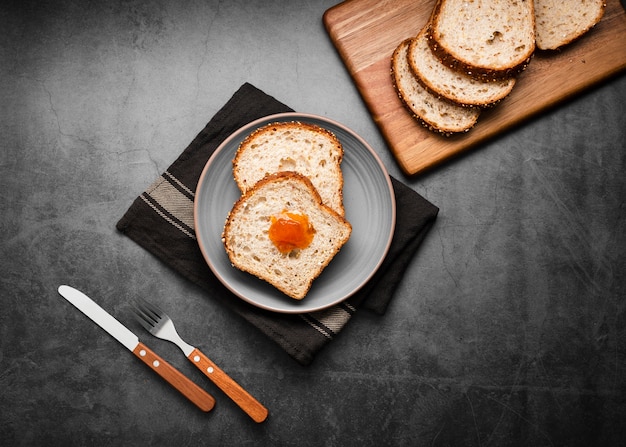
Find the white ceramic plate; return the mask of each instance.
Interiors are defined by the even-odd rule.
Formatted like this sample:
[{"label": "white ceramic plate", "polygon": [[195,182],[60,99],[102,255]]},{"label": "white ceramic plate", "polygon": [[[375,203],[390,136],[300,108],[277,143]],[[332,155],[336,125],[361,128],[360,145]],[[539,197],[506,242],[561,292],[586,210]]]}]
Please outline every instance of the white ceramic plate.
[{"label": "white ceramic plate", "polygon": [[[194,214],[196,235],[202,253],[212,271],[225,286],[240,298],[263,309],[285,313],[300,313],[320,310],[341,302],[359,290],[377,270],[387,254],[394,233],[396,213],[395,197],[389,176],[380,159],[365,141],[352,131],[341,124],[320,116],[297,113],[283,113],[262,118],[243,127],[235,132],[222,143],[208,161],[200,177],[195,197]],[[316,280],[306,297],[301,300],[295,300],[285,295],[267,283],[232,266],[221,241],[222,230],[228,214],[234,203],[241,195],[232,175],[232,162],[241,141],[254,130],[269,122],[296,121],[312,123],[329,130],[337,136],[344,148],[342,167],[344,178],[344,198],[345,218],[353,225],[350,239]]]}]

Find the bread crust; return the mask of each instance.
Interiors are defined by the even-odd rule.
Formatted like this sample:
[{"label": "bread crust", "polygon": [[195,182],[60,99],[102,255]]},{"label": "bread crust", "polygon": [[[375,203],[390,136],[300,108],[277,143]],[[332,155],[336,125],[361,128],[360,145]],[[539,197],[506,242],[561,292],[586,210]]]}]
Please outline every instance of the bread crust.
[{"label": "bread crust", "polygon": [[[434,95],[464,107],[480,107],[485,108],[494,106],[511,93],[515,83],[515,78],[507,78],[494,82],[486,81],[449,68],[432,53],[427,42],[427,25],[418,34],[415,38],[411,39],[408,52],[408,62],[418,81]],[[429,72],[427,66],[438,64]],[[466,89],[475,91],[473,93],[465,92]],[[439,71],[433,74],[434,69]],[[424,44],[426,48],[422,51]]]},{"label": "bread crust", "polygon": [[[251,274],[272,285],[286,295],[294,299],[301,300],[306,296],[314,282],[348,240],[351,234],[352,226],[344,217],[328,206],[324,204],[318,192],[309,178],[297,172],[291,171],[282,171],[265,176],[236,201],[226,220],[222,234],[222,241],[229,258],[234,267]],[[249,263],[241,262],[242,257],[238,252],[232,239],[233,233],[232,226],[235,218],[245,210],[246,205],[255,194],[262,193],[266,185],[297,182],[305,188],[317,209],[324,213],[337,224],[337,228],[341,228],[343,237],[334,241],[332,245],[324,250],[324,256],[317,257],[314,269],[308,272],[299,270],[299,274],[306,277],[302,279],[306,284],[295,289],[288,286],[278,277],[271,275]],[[272,245],[272,256],[280,261],[289,259],[289,255],[282,254]],[[314,250],[319,247],[313,243],[302,251],[309,249]],[[273,212],[278,213],[283,210],[276,208]],[[262,258],[263,261],[269,262],[267,258]]]},{"label": "bread crust", "polygon": [[524,48],[511,64],[497,66],[486,64],[478,64],[463,58],[460,51],[448,45],[445,41],[446,36],[439,31],[439,26],[444,18],[446,3],[451,0],[438,0],[435,5],[427,31],[428,43],[433,53],[446,65],[452,69],[486,81],[497,81],[508,78],[514,77],[524,70],[530,62],[534,53],[535,47],[534,28],[535,24],[533,2],[529,0],[519,0],[528,5],[529,11],[529,15],[528,19],[530,22],[528,32],[533,36],[527,43],[527,48]]},{"label": "bread crust", "polygon": [[[559,0],[553,3],[548,1],[535,0],[534,4],[536,21],[536,43],[537,49],[544,51],[553,51],[558,50],[567,45],[571,44],[579,39],[588,32],[602,19],[606,8],[606,2],[603,0],[593,0],[586,3],[587,8],[584,14],[578,14],[574,17],[571,17],[571,12],[574,7],[578,7],[582,8],[582,4],[578,3],[572,7],[567,1]],[[565,8],[566,10],[564,15],[561,8]],[[554,11],[555,7],[560,10]]]},{"label": "bread crust", "polygon": [[[480,111],[478,108],[474,109],[470,109],[457,105],[453,104],[448,101],[441,99],[424,88],[411,71],[404,74],[412,76],[409,82],[414,82],[414,87],[421,89],[429,97],[429,101],[436,103],[440,102],[442,106],[446,105],[453,114],[456,108],[456,113],[469,114],[473,115],[464,125],[455,127],[450,127],[429,118],[421,111],[419,106],[415,104],[411,101],[409,92],[405,89],[401,80],[402,73],[397,72],[401,62],[400,58],[407,58],[407,51],[413,38],[409,38],[402,41],[395,49],[391,59],[391,67],[390,72],[394,88],[401,102],[408,112],[422,125],[431,131],[447,136],[468,131],[476,124]],[[405,63],[408,65],[408,58]]]},{"label": "bread crust", "polygon": [[[325,169],[333,176],[334,186],[333,191],[328,191],[325,198],[328,205],[341,215],[345,214],[343,203],[343,191],[344,181],[341,168],[344,152],[342,144],[336,136],[329,130],[311,123],[295,121],[269,123],[251,132],[240,144],[232,162],[234,179],[243,194],[256,183],[256,181],[248,182],[243,173],[242,161],[247,151],[253,150],[253,145],[261,142],[265,136],[278,131],[288,132],[290,131],[299,132],[303,131],[322,136],[332,145],[333,157],[324,168],[314,167],[315,170]],[[270,167],[268,174],[281,171],[294,170],[308,177],[312,173],[299,170],[296,165],[294,169],[285,169],[279,166],[274,169]],[[257,175],[256,180],[262,179],[264,175]],[[315,187],[320,190],[320,184]],[[335,198],[331,202],[330,198]]]}]

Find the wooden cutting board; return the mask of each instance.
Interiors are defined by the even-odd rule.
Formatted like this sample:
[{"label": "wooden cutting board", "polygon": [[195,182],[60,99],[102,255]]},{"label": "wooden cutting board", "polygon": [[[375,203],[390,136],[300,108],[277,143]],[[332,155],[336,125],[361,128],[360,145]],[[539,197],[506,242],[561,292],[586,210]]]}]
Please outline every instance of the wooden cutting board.
[{"label": "wooden cutting board", "polygon": [[395,93],[390,75],[390,58],[395,48],[403,39],[414,36],[426,23],[434,5],[435,0],[348,0],[327,10],[323,18],[325,28],[354,81],[368,108],[403,171],[409,175],[420,173],[489,139],[568,98],[626,69],[626,13],[618,0],[608,0],[604,15],[599,24],[579,40],[557,52],[536,52],[529,66],[520,76],[511,94],[501,103],[492,109],[482,113],[476,126],[467,133],[450,137],[441,136],[426,129],[416,122],[403,107]]}]

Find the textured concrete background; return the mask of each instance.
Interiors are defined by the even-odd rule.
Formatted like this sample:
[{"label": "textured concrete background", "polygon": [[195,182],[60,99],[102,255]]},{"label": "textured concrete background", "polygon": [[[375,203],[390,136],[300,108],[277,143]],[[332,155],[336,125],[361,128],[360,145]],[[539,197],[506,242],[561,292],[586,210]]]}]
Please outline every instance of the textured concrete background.
[{"label": "textured concrete background", "polygon": [[[488,446],[622,445],[626,440],[626,230],[626,76],[620,75],[458,159],[417,178],[403,177],[327,36],[320,18],[333,1],[41,1],[19,0],[0,6],[0,239],[0,445],[278,445],[282,446],[421,445]],[[166,168],[243,82],[249,82],[297,110],[326,116],[350,126],[374,147],[392,173],[441,208],[440,214],[385,317],[360,312],[309,367],[301,367],[264,336],[114,230],[115,224],[137,195]],[[199,412],[102,331],[65,303],[55,292],[60,283],[77,285],[134,330],[127,302],[132,297],[150,297],[170,310],[181,331],[271,409],[269,421],[257,426],[209,384],[171,344],[142,335],[143,340],[218,398],[218,407],[209,415]]]}]

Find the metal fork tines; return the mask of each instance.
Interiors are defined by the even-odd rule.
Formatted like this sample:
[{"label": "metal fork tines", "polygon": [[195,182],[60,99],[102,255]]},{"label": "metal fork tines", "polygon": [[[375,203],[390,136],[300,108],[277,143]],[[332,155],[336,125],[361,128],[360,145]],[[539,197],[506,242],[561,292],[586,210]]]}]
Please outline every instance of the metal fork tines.
[{"label": "metal fork tines", "polygon": [[138,300],[133,310],[142,326],[154,336],[174,343],[181,349],[187,358],[256,422],[262,422],[267,418],[268,410],[197,348],[186,343],[178,334],[171,318],[157,306],[144,300]]},{"label": "metal fork tines", "polygon": [[136,315],[139,322],[146,330],[156,337],[169,341],[177,345],[187,357],[193,352],[194,347],[185,342],[178,334],[171,318],[157,306],[142,300],[137,302],[135,310]]}]

